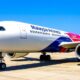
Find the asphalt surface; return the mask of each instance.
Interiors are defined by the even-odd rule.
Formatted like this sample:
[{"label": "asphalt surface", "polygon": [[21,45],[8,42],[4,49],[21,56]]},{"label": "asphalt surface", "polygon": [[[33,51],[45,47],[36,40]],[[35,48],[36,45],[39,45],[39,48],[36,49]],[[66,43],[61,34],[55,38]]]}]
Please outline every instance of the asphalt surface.
[{"label": "asphalt surface", "polygon": [[4,71],[0,71],[0,80],[80,80],[80,62],[77,62],[76,57],[75,59],[75,54],[74,52],[72,53],[54,53],[52,54],[50,53],[52,59],[51,61],[43,62],[45,61],[41,62],[39,60],[40,53],[31,53],[27,56],[23,58],[15,59],[14,59],[10,61],[11,60],[7,57],[5,57],[5,60],[7,61],[5,61],[7,65],[7,69]]}]

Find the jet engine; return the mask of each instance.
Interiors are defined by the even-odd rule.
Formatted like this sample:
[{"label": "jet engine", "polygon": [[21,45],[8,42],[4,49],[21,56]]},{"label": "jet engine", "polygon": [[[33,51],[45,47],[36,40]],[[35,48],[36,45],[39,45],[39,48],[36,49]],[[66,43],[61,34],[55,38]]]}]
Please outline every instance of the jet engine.
[{"label": "jet engine", "polygon": [[80,44],[78,44],[75,50],[77,58],[80,60]]},{"label": "jet engine", "polygon": [[23,57],[29,54],[30,53],[7,53],[7,56],[11,58],[18,58]]}]

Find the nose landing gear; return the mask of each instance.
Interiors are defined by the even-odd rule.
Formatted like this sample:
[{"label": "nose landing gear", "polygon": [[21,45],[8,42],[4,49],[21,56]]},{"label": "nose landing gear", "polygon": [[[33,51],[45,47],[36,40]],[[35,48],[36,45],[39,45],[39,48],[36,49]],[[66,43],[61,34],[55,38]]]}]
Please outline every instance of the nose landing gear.
[{"label": "nose landing gear", "polygon": [[0,70],[5,70],[6,68],[6,64],[4,63],[4,59],[2,55],[2,52],[0,52]]}]

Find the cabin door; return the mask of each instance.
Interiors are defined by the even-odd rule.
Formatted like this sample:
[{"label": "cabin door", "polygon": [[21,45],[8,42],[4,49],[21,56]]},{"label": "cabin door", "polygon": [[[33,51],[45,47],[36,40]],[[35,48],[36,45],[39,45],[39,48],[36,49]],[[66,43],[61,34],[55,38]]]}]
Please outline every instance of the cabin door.
[{"label": "cabin door", "polygon": [[20,38],[23,39],[27,39],[27,33],[26,26],[20,26]]}]

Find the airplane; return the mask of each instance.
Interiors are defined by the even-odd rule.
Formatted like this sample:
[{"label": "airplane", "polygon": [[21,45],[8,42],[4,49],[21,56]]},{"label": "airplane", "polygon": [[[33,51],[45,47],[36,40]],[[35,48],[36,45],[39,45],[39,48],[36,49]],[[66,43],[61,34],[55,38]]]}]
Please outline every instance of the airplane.
[{"label": "airplane", "polygon": [[25,22],[11,21],[0,21],[0,70],[5,70],[6,68],[6,63],[4,61],[4,57],[3,53],[8,54],[6,55],[12,58],[16,58],[23,57],[27,55],[31,52],[40,52],[43,54],[41,55],[40,56],[40,61],[50,61],[51,59],[50,55],[47,55],[47,52],[53,53],[54,52],[68,52],[75,51],[76,57],[79,62],[80,60],[80,35],[73,33],[68,32],[59,30],[52,28],[44,27],[32,24],[24,23]]}]

